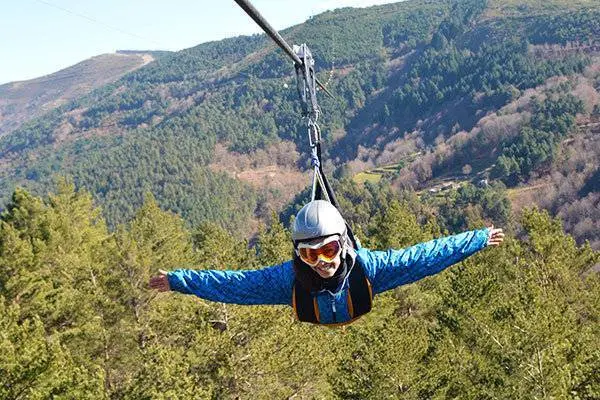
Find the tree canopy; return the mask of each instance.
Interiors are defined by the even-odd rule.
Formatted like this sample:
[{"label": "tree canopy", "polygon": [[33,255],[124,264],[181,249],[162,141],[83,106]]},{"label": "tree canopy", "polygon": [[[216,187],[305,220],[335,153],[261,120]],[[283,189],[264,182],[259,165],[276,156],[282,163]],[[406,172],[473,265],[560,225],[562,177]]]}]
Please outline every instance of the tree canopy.
[{"label": "tree canopy", "polygon": [[[164,268],[251,268],[280,262],[290,256],[290,236],[274,217],[251,248],[244,238],[231,236],[217,226],[204,224],[191,233],[178,215],[161,210],[150,195],[132,219],[111,234],[88,193],[75,190],[73,185],[64,180],[48,198],[40,199],[22,190],[16,191],[0,222],[0,339],[0,392],[5,399],[62,397],[67,398],[263,398],[299,396],[309,398],[376,398],[395,397],[418,399],[437,397],[486,398],[574,397],[593,400],[600,392],[600,348],[598,343],[600,276],[592,269],[600,260],[600,254],[576,242],[562,231],[560,222],[537,210],[526,211],[520,222],[521,232],[498,249],[488,249],[439,275],[377,296],[373,312],[346,328],[330,329],[294,322],[291,310],[285,307],[223,305],[172,293],[157,295],[145,288],[149,276]],[[352,221],[367,220],[368,233],[359,233],[362,242],[373,248],[402,247],[440,235],[439,227],[427,210],[409,198],[390,197],[371,188],[373,194],[351,209]],[[342,201],[348,202],[353,189],[348,187]]]}]

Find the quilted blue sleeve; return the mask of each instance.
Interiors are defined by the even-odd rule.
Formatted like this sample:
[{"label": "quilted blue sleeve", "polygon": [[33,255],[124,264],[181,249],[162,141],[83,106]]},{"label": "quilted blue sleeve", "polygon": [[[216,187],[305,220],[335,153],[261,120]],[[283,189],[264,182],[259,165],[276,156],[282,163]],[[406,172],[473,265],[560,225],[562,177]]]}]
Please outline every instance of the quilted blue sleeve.
[{"label": "quilted blue sleeve", "polygon": [[365,266],[375,294],[389,290],[401,285],[410,283],[439,272],[453,264],[461,261],[480,250],[486,247],[489,233],[487,228],[479,230],[471,231],[418,244],[401,250],[373,251],[361,249],[358,254]]},{"label": "quilted blue sleeve", "polygon": [[271,304],[291,304],[293,280],[293,270],[292,265],[289,261],[282,264],[256,270],[194,270],[180,269],[168,273],[168,278],[171,290],[186,294],[193,294],[204,299],[218,302],[248,305]]}]

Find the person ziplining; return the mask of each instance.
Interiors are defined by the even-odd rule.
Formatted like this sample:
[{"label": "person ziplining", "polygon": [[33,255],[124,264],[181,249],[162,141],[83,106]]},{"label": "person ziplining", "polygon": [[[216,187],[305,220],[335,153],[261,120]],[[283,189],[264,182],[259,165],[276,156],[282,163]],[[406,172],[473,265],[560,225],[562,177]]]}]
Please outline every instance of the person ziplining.
[{"label": "person ziplining", "polygon": [[297,320],[321,324],[342,324],[351,322],[370,311],[374,296],[381,293],[437,273],[487,247],[501,244],[504,238],[503,230],[491,227],[467,232],[419,244],[400,250],[375,251],[362,248],[354,248],[348,234],[346,223],[339,212],[330,202],[323,200],[314,200],[305,205],[296,216],[292,231],[294,255],[293,259],[277,265],[255,270],[196,270],[182,269],[170,272],[161,271],[159,275],[150,279],[150,287],[159,291],[174,291],[186,294],[192,294],[207,300],[244,305],[287,305],[293,307]]},{"label": "person ziplining", "polygon": [[299,321],[328,325],[348,324],[371,310],[375,295],[435,274],[487,247],[500,245],[505,237],[502,229],[491,227],[461,233],[397,250],[376,251],[362,248],[341,214],[334,194],[322,169],[320,139],[320,129],[317,123],[320,111],[316,97],[317,85],[333,97],[316,79],[312,54],[305,44],[291,48],[246,0],[235,0],[294,61],[303,117],[307,119],[313,171],[312,200],[297,213],[292,230],[293,259],[280,264],[254,270],[199,270],[181,269],[169,272],[163,271],[149,280],[149,287],[162,292],[171,291],[194,295],[212,301],[245,305],[290,305]]}]

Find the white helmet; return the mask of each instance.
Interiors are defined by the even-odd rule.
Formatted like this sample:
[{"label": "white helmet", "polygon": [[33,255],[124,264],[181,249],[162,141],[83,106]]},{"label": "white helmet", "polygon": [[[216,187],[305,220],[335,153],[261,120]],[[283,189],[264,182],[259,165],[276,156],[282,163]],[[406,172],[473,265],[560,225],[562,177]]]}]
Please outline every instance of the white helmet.
[{"label": "white helmet", "polygon": [[328,236],[338,234],[341,238],[345,238],[346,234],[346,225],[345,221],[336,207],[328,201],[324,200],[313,200],[304,206],[297,214],[292,231],[292,238],[294,243],[320,237]]}]

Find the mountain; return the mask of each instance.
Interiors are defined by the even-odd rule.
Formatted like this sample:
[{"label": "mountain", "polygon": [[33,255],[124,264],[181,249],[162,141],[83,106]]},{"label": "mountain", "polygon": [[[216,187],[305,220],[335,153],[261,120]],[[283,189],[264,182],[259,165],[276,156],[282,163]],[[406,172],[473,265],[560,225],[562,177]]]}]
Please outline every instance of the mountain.
[{"label": "mountain", "polygon": [[[451,230],[482,218],[506,223],[505,201],[530,204],[524,187],[544,188],[533,200],[557,215],[562,215],[578,238],[600,244],[597,185],[598,151],[600,1],[491,1],[417,0],[360,9],[345,8],[327,12],[280,32],[289,43],[307,43],[315,56],[319,78],[337,98],[320,97],[326,169],[340,179],[377,167],[388,166],[384,181],[396,189],[422,190]],[[78,186],[91,190],[112,227],[131,218],[147,192],[152,192],[161,206],[182,215],[192,227],[212,220],[232,230],[252,231],[257,218],[267,218],[272,211],[280,211],[307,183],[308,147],[306,133],[300,119],[293,69],[283,53],[263,34],[211,42],[165,56],[34,119],[0,139],[0,187],[5,203],[17,183],[39,193],[47,190],[54,174],[70,174]],[[451,195],[438,198],[427,191],[449,180],[457,185]],[[471,220],[455,215],[452,210],[469,208],[472,212]],[[485,182],[491,188],[475,189],[466,182]]]},{"label": "mountain", "polygon": [[115,81],[125,74],[143,66],[154,60],[155,55],[151,52],[124,51],[113,54],[105,54],[94,57],[49,75],[31,80],[8,83],[0,86],[0,136],[7,134],[21,126],[25,122],[41,115],[76,98],[80,97],[99,87]]}]

